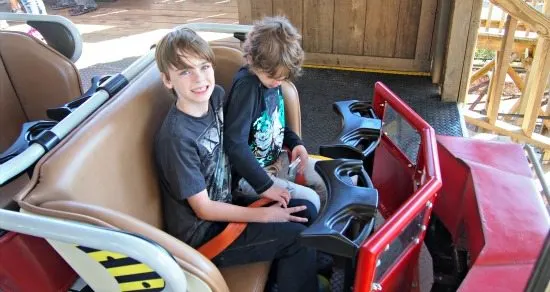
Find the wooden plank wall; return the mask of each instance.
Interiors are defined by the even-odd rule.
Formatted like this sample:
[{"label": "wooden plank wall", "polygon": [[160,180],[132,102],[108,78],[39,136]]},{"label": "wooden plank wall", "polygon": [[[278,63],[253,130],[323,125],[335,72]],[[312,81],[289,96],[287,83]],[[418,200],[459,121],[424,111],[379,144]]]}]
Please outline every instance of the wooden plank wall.
[{"label": "wooden plank wall", "polygon": [[431,48],[437,0],[238,0],[239,22],[243,24],[250,24],[266,15],[286,15],[299,30],[303,37],[303,47],[306,52],[306,63],[318,65],[335,65],[339,66],[404,71],[430,72],[431,58]]}]

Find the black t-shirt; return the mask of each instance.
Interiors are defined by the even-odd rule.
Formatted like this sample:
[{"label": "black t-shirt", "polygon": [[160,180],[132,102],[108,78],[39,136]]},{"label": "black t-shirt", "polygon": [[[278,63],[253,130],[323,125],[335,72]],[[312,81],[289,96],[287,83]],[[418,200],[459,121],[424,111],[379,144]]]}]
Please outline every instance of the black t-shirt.
[{"label": "black t-shirt", "polygon": [[224,92],[221,87],[216,86],[212,94],[207,114],[202,117],[194,117],[178,110],[174,103],[169,111],[156,136],[155,149],[156,162],[158,166],[161,189],[163,197],[164,218],[167,232],[194,247],[200,246],[205,240],[204,236],[212,222],[202,220],[197,217],[186,199],[206,189],[211,200],[225,202],[231,202],[230,182],[231,178],[228,160],[223,149],[223,100]]},{"label": "black t-shirt", "polygon": [[283,145],[292,149],[297,145],[301,145],[302,141],[291,129],[285,126],[285,114],[284,101],[281,91],[281,87],[271,88],[264,87],[258,77],[250,72],[247,66],[243,66],[236,75],[224,109],[226,118],[225,129],[225,148],[234,170],[234,185],[242,176],[253,187],[258,194],[263,192],[272,186],[273,182],[262,167],[268,166],[277,160]]}]

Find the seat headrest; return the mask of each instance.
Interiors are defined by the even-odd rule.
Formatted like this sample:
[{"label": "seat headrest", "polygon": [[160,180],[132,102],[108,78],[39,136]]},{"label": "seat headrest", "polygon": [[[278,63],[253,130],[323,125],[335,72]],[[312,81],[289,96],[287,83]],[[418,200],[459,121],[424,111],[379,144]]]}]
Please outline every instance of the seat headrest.
[{"label": "seat headrest", "polygon": [[228,94],[231,88],[233,79],[240,67],[244,65],[244,60],[243,55],[241,51],[237,49],[229,47],[215,46],[211,46],[215,56],[214,72],[215,71],[216,84],[222,86],[227,94]]}]

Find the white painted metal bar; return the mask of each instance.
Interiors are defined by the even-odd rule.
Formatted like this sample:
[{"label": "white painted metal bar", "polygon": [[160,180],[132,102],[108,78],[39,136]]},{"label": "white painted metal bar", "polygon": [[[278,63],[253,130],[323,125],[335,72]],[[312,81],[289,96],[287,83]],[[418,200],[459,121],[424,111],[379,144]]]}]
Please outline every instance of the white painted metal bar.
[{"label": "white painted metal bar", "polygon": [[550,203],[550,189],[545,179],[544,172],[536,156],[532,146],[525,144],[524,148],[526,151],[529,159],[532,164],[536,174],[539,180],[543,190],[544,195],[546,196],[546,200]]},{"label": "white painted metal bar", "polygon": [[146,264],[163,278],[168,289],[164,291],[186,292],[187,288],[186,276],[173,257],[163,248],[159,245],[134,235],[104,228],[68,221],[30,214],[22,213],[0,209],[0,228],[6,230],[59,241],[71,244],[76,244],[91,248],[120,253]]}]

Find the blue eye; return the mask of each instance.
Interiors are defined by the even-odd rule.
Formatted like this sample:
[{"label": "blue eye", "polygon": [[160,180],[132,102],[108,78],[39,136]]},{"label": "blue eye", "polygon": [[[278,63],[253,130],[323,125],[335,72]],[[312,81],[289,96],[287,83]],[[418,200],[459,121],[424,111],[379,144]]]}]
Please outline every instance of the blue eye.
[{"label": "blue eye", "polygon": [[182,70],[180,73],[180,75],[185,76],[190,74],[191,72],[188,70]]},{"label": "blue eye", "polygon": [[207,70],[211,68],[211,65],[209,64],[205,64],[207,65],[203,65],[201,69],[204,71],[205,70]]}]

